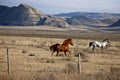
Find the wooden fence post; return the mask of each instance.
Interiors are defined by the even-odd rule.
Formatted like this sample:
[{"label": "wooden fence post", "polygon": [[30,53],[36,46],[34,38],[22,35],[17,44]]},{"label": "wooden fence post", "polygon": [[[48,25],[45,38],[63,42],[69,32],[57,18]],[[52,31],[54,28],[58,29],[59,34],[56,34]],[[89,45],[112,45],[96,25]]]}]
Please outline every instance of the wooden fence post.
[{"label": "wooden fence post", "polygon": [[81,61],[80,54],[79,52],[78,59],[78,72],[80,75],[81,71]]},{"label": "wooden fence post", "polygon": [[8,74],[10,74],[10,62],[8,49],[7,47],[7,66]]}]

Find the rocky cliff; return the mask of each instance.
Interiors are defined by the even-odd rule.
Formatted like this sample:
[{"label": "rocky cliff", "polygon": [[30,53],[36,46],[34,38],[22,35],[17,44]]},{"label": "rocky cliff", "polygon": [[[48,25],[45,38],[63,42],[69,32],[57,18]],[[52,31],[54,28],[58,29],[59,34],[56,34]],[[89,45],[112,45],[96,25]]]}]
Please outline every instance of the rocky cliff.
[{"label": "rocky cliff", "polygon": [[0,6],[0,13],[1,11],[0,16],[0,25],[19,26],[31,26],[42,25],[46,25],[58,27],[68,27],[68,25],[65,21],[61,19],[56,17],[54,19],[54,16],[50,17],[42,13],[41,11],[34,8],[26,4],[21,4],[18,6],[11,7],[5,6]]}]

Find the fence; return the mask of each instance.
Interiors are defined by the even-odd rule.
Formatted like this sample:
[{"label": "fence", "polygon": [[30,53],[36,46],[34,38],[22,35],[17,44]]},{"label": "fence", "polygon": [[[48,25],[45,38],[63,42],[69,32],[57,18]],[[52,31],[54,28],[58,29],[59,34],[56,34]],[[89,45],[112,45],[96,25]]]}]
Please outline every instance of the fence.
[{"label": "fence", "polygon": [[[6,51],[6,57],[7,61],[6,59],[7,62],[5,63],[7,68],[7,72],[10,76],[11,72],[11,68],[10,61],[10,57],[9,50],[12,48],[4,48]],[[79,75],[81,72],[81,61],[80,54],[79,52],[78,59],[78,67],[77,67]],[[76,45],[76,49],[78,53],[78,45]]]},{"label": "fence", "polygon": [[2,66],[6,68],[5,71],[7,71],[7,72],[10,76],[10,62],[9,49],[7,48],[0,48],[6,51],[5,52],[4,54],[6,57],[4,60],[3,56],[2,56],[0,61],[6,65],[4,66]]}]

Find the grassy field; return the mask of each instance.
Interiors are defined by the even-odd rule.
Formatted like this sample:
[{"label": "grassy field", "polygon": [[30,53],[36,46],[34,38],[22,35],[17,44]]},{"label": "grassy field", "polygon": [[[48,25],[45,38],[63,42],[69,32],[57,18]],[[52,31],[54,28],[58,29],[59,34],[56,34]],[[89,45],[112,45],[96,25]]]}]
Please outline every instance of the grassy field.
[{"label": "grassy field", "polygon": [[[29,31],[20,30],[20,32],[16,30],[8,30],[4,28],[4,30],[0,29],[1,36],[0,37],[0,80],[120,80],[120,34],[118,33],[79,33],[75,31],[76,32],[71,33],[68,31],[55,31],[35,30],[36,29]],[[49,46],[55,43],[61,43],[68,38],[72,38],[73,40],[74,46],[70,46],[70,47],[72,54],[67,56],[67,58],[62,51],[58,57],[57,57],[55,52],[53,58],[49,49]],[[111,40],[111,44],[108,45],[105,50],[103,54],[100,49],[96,49],[96,52],[92,52],[90,47],[89,49],[88,46],[89,42],[93,40],[97,40],[102,41],[102,40],[107,37]],[[78,61],[77,53],[81,53],[81,74],[78,74],[77,67],[77,59]],[[10,75],[8,75],[7,64],[7,58],[6,51],[7,47],[9,51],[10,63]],[[3,32],[5,31],[9,31],[7,32]]]}]

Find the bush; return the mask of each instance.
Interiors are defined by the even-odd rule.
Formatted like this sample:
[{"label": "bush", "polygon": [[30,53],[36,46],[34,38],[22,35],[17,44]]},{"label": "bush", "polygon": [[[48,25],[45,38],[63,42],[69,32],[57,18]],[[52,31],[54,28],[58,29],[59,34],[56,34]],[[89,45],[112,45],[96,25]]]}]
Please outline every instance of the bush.
[{"label": "bush", "polygon": [[29,56],[35,56],[35,54],[29,54]]},{"label": "bush", "polygon": [[83,59],[87,59],[88,57],[86,54],[82,53],[78,53],[74,55],[76,56],[74,57],[78,57],[79,55],[80,54],[80,57]]},{"label": "bush", "polygon": [[55,63],[55,60],[53,59],[47,59],[47,63]]},{"label": "bush", "polygon": [[72,73],[77,72],[77,66],[75,64],[69,63],[66,65],[66,69],[62,70],[66,73]]},{"label": "bush", "polygon": [[14,78],[8,75],[0,75],[0,80],[14,80]]},{"label": "bush", "polygon": [[27,51],[26,50],[22,50],[22,53],[27,53]]}]

